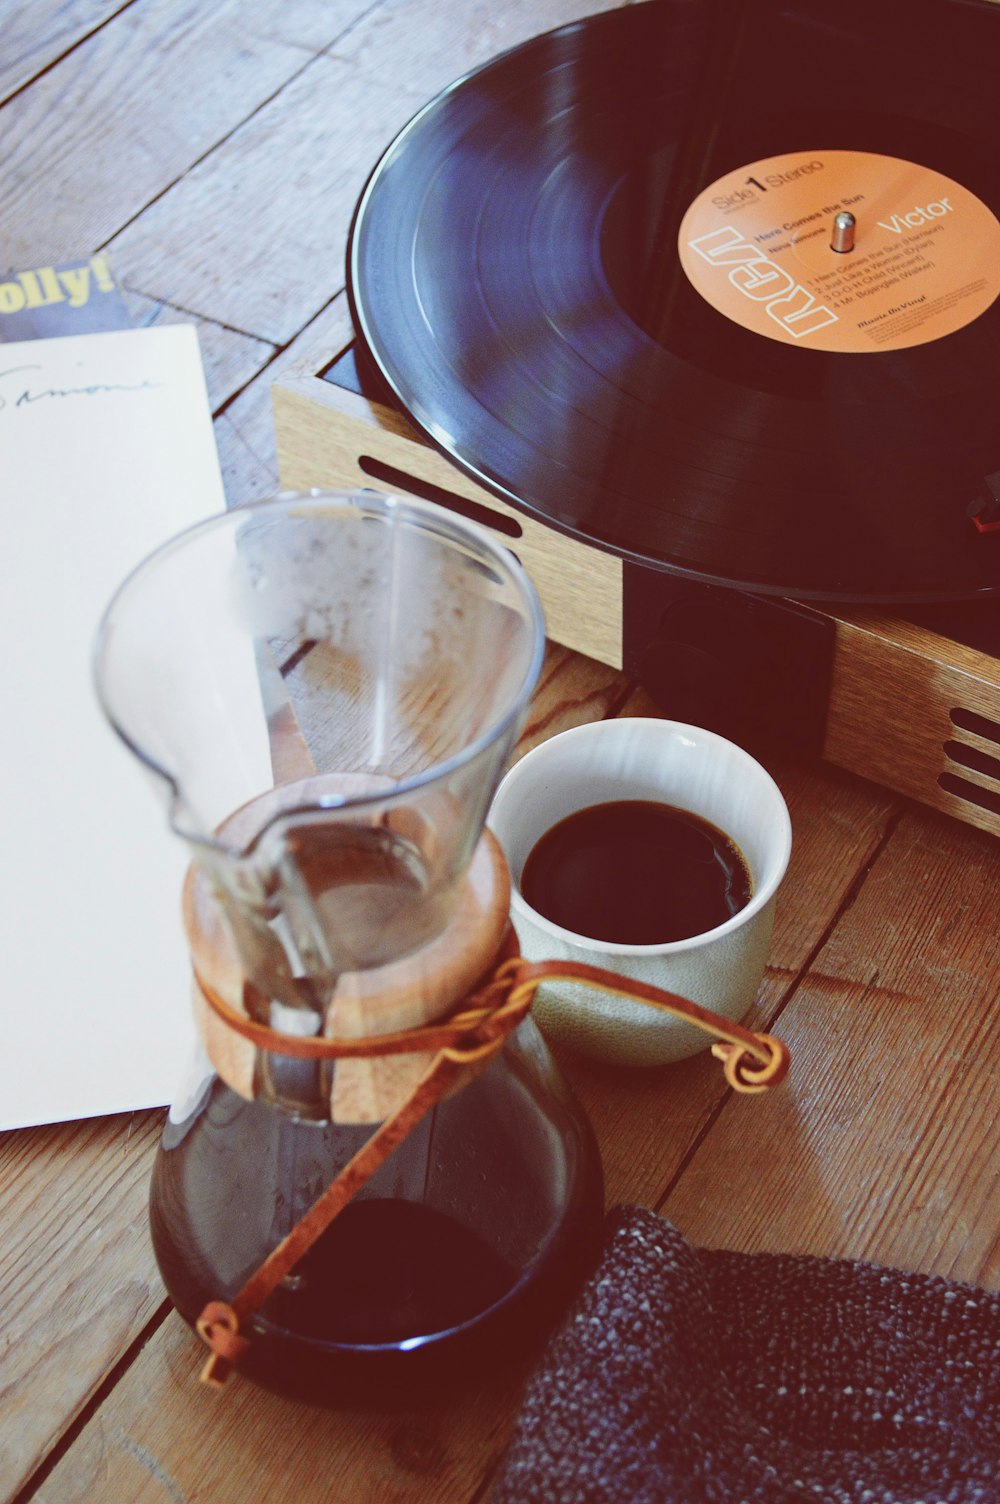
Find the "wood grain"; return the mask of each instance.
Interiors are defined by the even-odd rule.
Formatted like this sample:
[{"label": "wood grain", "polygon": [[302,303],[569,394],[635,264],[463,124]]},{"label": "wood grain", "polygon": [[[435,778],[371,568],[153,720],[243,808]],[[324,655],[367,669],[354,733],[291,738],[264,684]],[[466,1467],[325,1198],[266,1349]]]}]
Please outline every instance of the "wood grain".
[{"label": "wood grain", "polygon": [[231,506],[273,495],[280,485],[272,415],[271,385],[274,381],[305,368],[317,372],[329,362],[332,353],[344,347],[353,338],[346,294],[340,293],[311,321],[282,353],[240,393],[215,422],[215,433],[227,502]]},{"label": "wood grain", "polygon": [[[488,527],[502,545],[512,548],[533,579],[541,601],[549,637],[618,669],[622,666],[623,563],[619,558],[552,529],[486,492],[419,436],[401,414],[308,374],[276,382],[272,388],[280,472],[285,485],[295,490],[317,485],[351,489],[374,483],[381,489],[400,489],[444,503],[472,500],[477,521]],[[382,469],[370,468],[373,458]]]},{"label": "wood grain", "polygon": [[532,701],[512,762],[542,741],[573,727],[613,715],[631,693],[631,682],[621,673],[548,641],[538,687]]},{"label": "wood grain", "polygon": [[34,1497],[36,1504],[95,1504],[99,1500],[127,1500],[129,1504],[245,1504],[258,1480],[266,1480],[268,1504],[446,1504],[471,1500],[484,1474],[493,1467],[508,1433],[516,1383],[483,1379],[443,1410],[353,1413],[313,1409],[238,1382],[213,1395],[197,1382],[193,1335],[173,1314],[144,1349],[140,1359],[116,1389],[114,1409],[104,1408]]},{"label": "wood grain", "polygon": [[762,1103],[758,1114],[732,1102],[666,1202],[665,1213],[694,1241],[750,1249],[764,1248],[862,1258],[985,1284],[1000,1283],[997,1219],[1000,1161],[996,1124],[1000,1106],[1000,946],[995,919],[1000,860],[998,843],[929,812],[909,811],[779,1020],[795,1062],[786,1090]]},{"label": "wood grain", "polygon": [[[155,297],[164,296],[204,316],[213,311],[223,323],[281,345],[287,343],[331,296],[343,288],[347,222],[368,170],[386,141],[386,117],[402,126],[407,115],[389,80],[368,85],[340,58],[321,57],[110,243],[114,263],[132,285]],[[322,120],[332,98],[354,124],[348,140],[323,131]],[[190,231],[179,244],[167,230],[182,223]]]},{"label": "wood grain", "polygon": [[[435,0],[376,5],[338,44],[334,53],[318,59],[112,241],[112,259],[129,285],[278,344],[285,344],[344,284],[344,251],[351,212],[372,166],[394,135],[425,102],[461,71],[532,34],[580,16],[575,0],[520,0],[499,6],[491,0],[466,0],[460,7]],[[616,8],[612,0],[592,0],[588,11]],[[346,127],[335,131],[327,126],[333,110]],[[402,66],[386,68],[386,58],[398,58]]]},{"label": "wood grain", "polygon": [[6,3],[0,6],[0,34],[3,40],[0,55],[0,103],[4,102],[86,37],[127,6],[133,0],[23,0],[23,3]]},{"label": "wood grain", "polygon": [[[1000,835],[1000,665],[984,653],[944,639],[912,623],[871,610],[838,613],[837,643],[824,754],[842,766],[857,771],[992,833]],[[992,741],[969,733],[954,719],[956,713],[970,712],[993,725]],[[949,749],[954,745],[960,756],[962,745],[992,761],[992,771],[983,772],[956,762]],[[971,787],[968,797],[961,797],[936,782],[940,774],[955,774]]]},{"label": "wood grain", "polygon": [[[368,6],[361,0],[294,0],[250,6],[235,0],[204,6],[199,0],[141,0],[90,36],[4,108],[5,172],[5,255],[14,266],[56,262],[96,250],[291,80]],[[218,318],[219,308],[198,309],[174,294],[180,280],[170,266],[156,288],[132,281],[145,293]],[[175,224],[167,237],[168,263],[181,256],[188,235]],[[226,272],[219,260],[205,270],[213,282]],[[209,240],[223,231],[215,214]]]},{"label": "wood grain", "polygon": [[0,1498],[15,1494],[165,1299],[145,1227],[150,1168],[163,1114],[150,1112],[0,1134],[0,1299],[3,1339],[0,1343]]},{"label": "wood grain", "polygon": [[245,388],[274,357],[274,346],[225,327],[214,320],[197,318],[167,304],[149,299],[128,289],[123,289],[123,298],[133,323],[138,327],[150,327],[183,323],[194,323],[197,329],[211,410],[215,413],[237,393]]}]

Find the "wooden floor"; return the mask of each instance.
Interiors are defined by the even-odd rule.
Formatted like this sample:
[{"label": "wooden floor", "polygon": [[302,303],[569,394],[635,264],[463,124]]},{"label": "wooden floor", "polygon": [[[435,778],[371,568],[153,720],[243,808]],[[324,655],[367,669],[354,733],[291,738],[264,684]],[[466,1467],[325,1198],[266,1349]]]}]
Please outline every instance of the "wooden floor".
[{"label": "wooden floor", "polygon": [[[3,259],[16,269],[107,251],[137,322],[195,321],[199,330],[230,503],[268,494],[277,484],[268,386],[290,362],[329,357],[346,329],[343,260],[348,218],[370,165],[396,130],[440,86],[506,46],[601,5],[595,0],[95,0],[0,0],[0,117]],[[999,842],[826,766],[773,766],[792,809],[795,849],[755,1023],[781,1034],[794,1054],[790,1082],[768,1099],[734,1100],[711,1059],[649,1072],[610,1071],[567,1060],[567,1071],[593,1117],[604,1156],[609,1198],[657,1206],[694,1242],[863,1257],[992,1285],[998,1283]],[[147,1235],[144,1202],[162,1114],[147,1113],[3,1135],[0,1151],[0,1499],[25,1504],[191,1504],[470,1501],[483,1497],[508,1431],[517,1390],[484,1377],[449,1413],[342,1413],[301,1408],[237,1382],[216,1398],[197,1385],[199,1346],[165,1301]],[[653,707],[620,674],[552,648],[525,742],[585,720]]]}]

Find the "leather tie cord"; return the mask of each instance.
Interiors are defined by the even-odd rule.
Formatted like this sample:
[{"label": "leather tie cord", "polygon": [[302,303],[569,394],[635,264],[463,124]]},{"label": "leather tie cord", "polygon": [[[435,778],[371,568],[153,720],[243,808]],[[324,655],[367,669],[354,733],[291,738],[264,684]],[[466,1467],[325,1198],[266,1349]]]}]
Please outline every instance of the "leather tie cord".
[{"label": "leather tie cord", "polygon": [[212,1351],[201,1373],[202,1381],[218,1388],[251,1345],[241,1329],[349,1202],[431,1108],[458,1083],[471,1067],[480,1067],[501,1049],[507,1037],[527,1015],[537,987],[546,981],[571,981],[638,1002],[700,1027],[717,1038],[711,1053],[723,1061],[726,1080],[735,1091],[754,1094],[778,1085],[788,1072],[789,1056],[784,1044],[768,1035],[755,1034],[676,994],[582,963],[558,961],[532,962],[507,956],[458,1011],[441,1022],[383,1035],[349,1039],[292,1036],[277,1032],[233,1009],[199,978],[198,984],[207,1004],[230,1028],[259,1048],[298,1058],[331,1059],[437,1051],[434,1059],[402,1106],[386,1119],[230,1301],[209,1301],[196,1322],[197,1332]]}]

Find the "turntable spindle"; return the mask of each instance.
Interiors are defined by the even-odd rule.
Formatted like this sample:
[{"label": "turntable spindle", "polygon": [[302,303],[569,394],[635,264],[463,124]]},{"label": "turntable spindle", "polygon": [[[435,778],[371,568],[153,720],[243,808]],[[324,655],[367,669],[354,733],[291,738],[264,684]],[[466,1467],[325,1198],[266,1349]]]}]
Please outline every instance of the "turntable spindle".
[{"label": "turntable spindle", "polygon": [[831,247],[835,252],[843,254],[854,250],[856,221],[854,215],[848,211],[841,211],[836,214],[833,223],[833,232],[831,242]]}]

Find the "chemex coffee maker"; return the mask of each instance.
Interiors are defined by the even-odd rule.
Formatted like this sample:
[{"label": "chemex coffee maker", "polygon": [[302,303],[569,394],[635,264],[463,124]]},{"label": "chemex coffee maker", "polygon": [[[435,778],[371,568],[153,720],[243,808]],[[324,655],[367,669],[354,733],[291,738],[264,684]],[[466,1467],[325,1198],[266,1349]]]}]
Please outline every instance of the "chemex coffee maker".
[{"label": "chemex coffee maker", "polygon": [[[594,1138],[528,1013],[547,964],[521,961],[509,919],[509,871],[484,819],[539,673],[545,634],[535,591],[515,557],[479,528],[427,503],[378,496],[310,493],[231,510],[170,541],[125,580],[103,619],[95,660],[99,695],[112,725],[168,797],[170,825],[192,852],[182,903],[193,968],[193,1005],[201,1043],[190,1090],[170,1110],[153,1174],[150,1226],[170,1298],[211,1349],[204,1377],[218,1384],[232,1366],[288,1392],[328,1399],[408,1391],[524,1349],[561,1307],[592,1257],[603,1211],[602,1172]],[[732,1084],[754,1090],[781,1078],[788,1061],[780,1045],[711,1019]],[[683,1000],[651,995],[653,1005],[684,1012]]]}]

